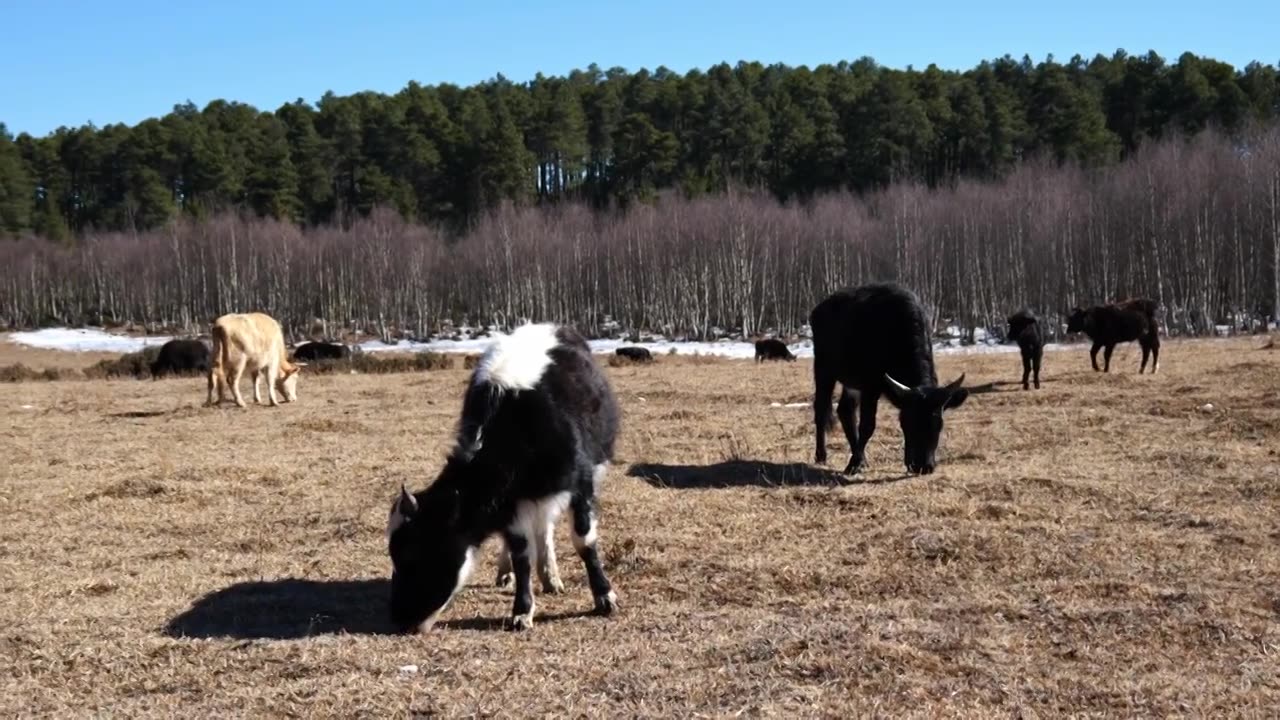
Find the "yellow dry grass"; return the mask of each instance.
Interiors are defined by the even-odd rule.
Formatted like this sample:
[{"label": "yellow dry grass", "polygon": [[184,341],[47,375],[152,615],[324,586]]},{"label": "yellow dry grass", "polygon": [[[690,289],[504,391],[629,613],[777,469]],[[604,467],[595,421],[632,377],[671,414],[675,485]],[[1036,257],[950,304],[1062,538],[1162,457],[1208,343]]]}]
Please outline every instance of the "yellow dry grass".
[{"label": "yellow dry grass", "polygon": [[[1136,347],[1118,350],[1111,375],[1092,373],[1083,348],[1046,354],[1044,390],[1027,392],[1005,385],[949,415],[938,474],[901,480],[900,439],[893,413],[883,406],[866,476],[850,483],[812,466],[810,411],[769,405],[810,400],[809,363],[671,362],[608,369],[625,411],[619,457],[604,486],[601,543],[622,607],[612,619],[588,616],[592,601],[562,523],[558,537],[567,595],[538,595],[536,627],[523,635],[501,630],[512,596],[493,587],[493,545],[438,629],[423,638],[381,635],[388,563],[382,535],[389,501],[401,480],[420,487],[438,471],[452,431],[467,371],[302,378],[298,405],[203,410],[202,380],[36,382],[0,385],[0,709],[3,716],[600,717],[848,717],[1275,716],[1280,698],[1280,355],[1252,340],[1165,343],[1161,374],[1138,376]],[[940,357],[944,382],[964,370],[973,384],[1017,377],[1017,355]],[[842,468],[848,451],[838,431],[831,436],[832,464]]]}]

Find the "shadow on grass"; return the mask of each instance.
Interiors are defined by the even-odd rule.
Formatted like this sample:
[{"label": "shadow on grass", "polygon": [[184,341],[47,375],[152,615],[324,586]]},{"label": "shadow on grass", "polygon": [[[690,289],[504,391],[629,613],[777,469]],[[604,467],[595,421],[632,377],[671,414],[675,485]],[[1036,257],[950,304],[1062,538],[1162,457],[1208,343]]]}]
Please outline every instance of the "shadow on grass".
[{"label": "shadow on grass", "polygon": [[[509,617],[490,618],[478,617],[451,619],[442,619],[439,623],[439,628],[451,630],[500,631],[511,629]],[[535,629],[538,624],[567,620],[600,617],[592,608],[579,611],[568,611],[556,613],[535,613],[534,620]]]},{"label": "shadow on grass", "polygon": [[169,637],[255,639],[295,639],[327,634],[389,634],[393,632],[386,611],[391,583],[385,579],[338,581],[316,581],[296,579],[238,583],[211,593],[198,600],[187,610],[171,619],[162,631]]},{"label": "shadow on grass", "polygon": [[158,417],[170,414],[171,411],[155,410],[150,410],[146,411],[127,411],[107,414],[110,417],[120,419],[136,419]]},{"label": "shadow on grass", "polygon": [[[391,583],[384,579],[340,581],[285,580],[238,583],[205,595],[184,612],[172,618],[162,630],[166,636],[181,638],[254,640],[259,639],[288,640],[331,634],[382,635],[396,634],[386,614]],[[499,631],[509,628],[509,617],[479,617],[447,619],[448,612],[436,627],[453,630]],[[587,597],[587,609],[535,615],[535,624],[597,616]],[[509,608],[510,595],[506,593],[504,608]]]},{"label": "shadow on grass", "polygon": [[627,476],[640,478],[654,487],[681,489],[725,488],[751,486],[770,487],[817,485],[828,486],[847,484],[856,481],[839,472],[802,463],[777,463],[749,460],[732,460],[703,466],[691,465],[670,465],[646,463],[633,464],[627,471]]}]

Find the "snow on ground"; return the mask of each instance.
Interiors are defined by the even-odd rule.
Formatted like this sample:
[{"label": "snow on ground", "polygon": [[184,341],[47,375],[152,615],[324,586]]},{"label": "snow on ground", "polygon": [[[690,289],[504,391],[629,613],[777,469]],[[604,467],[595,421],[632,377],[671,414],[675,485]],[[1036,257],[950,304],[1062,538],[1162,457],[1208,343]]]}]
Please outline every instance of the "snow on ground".
[{"label": "snow on ground", "polygon": [[[132,336],[110,333],[98,328],[48,328],[34,331],[10,333],[8,341],[27,346],[55,350],[124,353],[140,351],[147,346],[160,345],[172,338],[165,336]],[[754,343],[740,340],[691,341],[656,338],[642,342],[631,343],[615,339],[589,340],[593,353],[611,354],[620,346],[637,346],[647,348],[654,354],[707,355],[741,359],[754,359]],[[398,351],[403,352],[434,352],[479,354],[493,341],[492,336],[454,340],[440,338],[427,341],[400,341],[391,345],[375,339],[357,345],[364,352]],[[978,345],[962,345],[956,336],[934,343],[935,353],[942,354],[1015,353],[1019,350],[1014,344],[998,344],[982,333]],[[792,353],[800,358],[810,358],[814,355],[811,341],[806,340],[789,346]],[[1070,345],[1052,343],[1045,346],[1046,351],[1070,349]]]},{"label": "snow on ground", "polygon": [[72,329],[68,328],[48,328],[29,332],[14,332],[9,335],[10,342],[37,348],[82,352],[90,351],[99,352],[122,353],[136,352],[149,345],[161,345],[172,338],[165,336],[152,336],[140,337],[109,333],[97,328]]}]

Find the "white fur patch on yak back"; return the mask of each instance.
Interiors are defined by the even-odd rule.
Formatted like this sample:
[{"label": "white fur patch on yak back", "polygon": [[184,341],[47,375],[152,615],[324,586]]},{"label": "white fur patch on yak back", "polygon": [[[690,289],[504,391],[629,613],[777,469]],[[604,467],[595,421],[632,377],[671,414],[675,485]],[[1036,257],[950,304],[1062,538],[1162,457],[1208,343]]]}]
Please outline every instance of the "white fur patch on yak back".
[{"label": "white fur patch on yak back", "polygon": [[513,390],[527,390],[536,387],[551,361],[549,352],[559,344],[556,334],[556,326],[552,324],[527,324],[519,327],[509,335],[501,336],[486,349],[475,372],[474,383],[490,383],[501,388]]}]

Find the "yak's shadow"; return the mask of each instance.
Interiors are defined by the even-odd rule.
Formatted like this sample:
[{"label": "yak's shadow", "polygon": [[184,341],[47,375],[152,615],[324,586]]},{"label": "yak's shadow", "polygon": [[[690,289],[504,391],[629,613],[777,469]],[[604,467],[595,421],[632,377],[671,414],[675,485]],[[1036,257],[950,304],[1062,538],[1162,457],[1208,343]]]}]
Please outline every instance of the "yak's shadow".
[{"label": "yak's shadow", "polygon": [[751,460],[731,460],[707,465],[671,465],[652,463],[639,463],[631,465],[627,472],[627,476],[640,478],[654,487],[685,489],[725,488],[751,486],[764,487],[807,486],[832,486],[857,483],[857,479],[832,470],[803,463],[779,463]]},{"label": "yak's shadow", "polygon": [[[238,583],[210,593],[170,620],[163,629],[164,634],[176,638],[274,640],[298,639],[328,634],[395,635],[387,616],[390,582],[384,579],[340,581],[285,580]],[[442,629],[491,631],[509,629],[509,617],[477,617],[450,619],[446,617],[436,626]],[[588,617],[597,614],[589,609],[535,615],[535,624]],[[505,596],[509,608],[510,595]]]},{"label": "yak's shadow", "polygon": [[295,579],[238,583],[210,593],[197,601],[187,610],[171,619],[164,628],[164,633],[172,637],[256,639],[294,639],[326,634],[390,634],[392,630],[386,613],[390,584],[386,579],[339,581],[318,581]]}]

